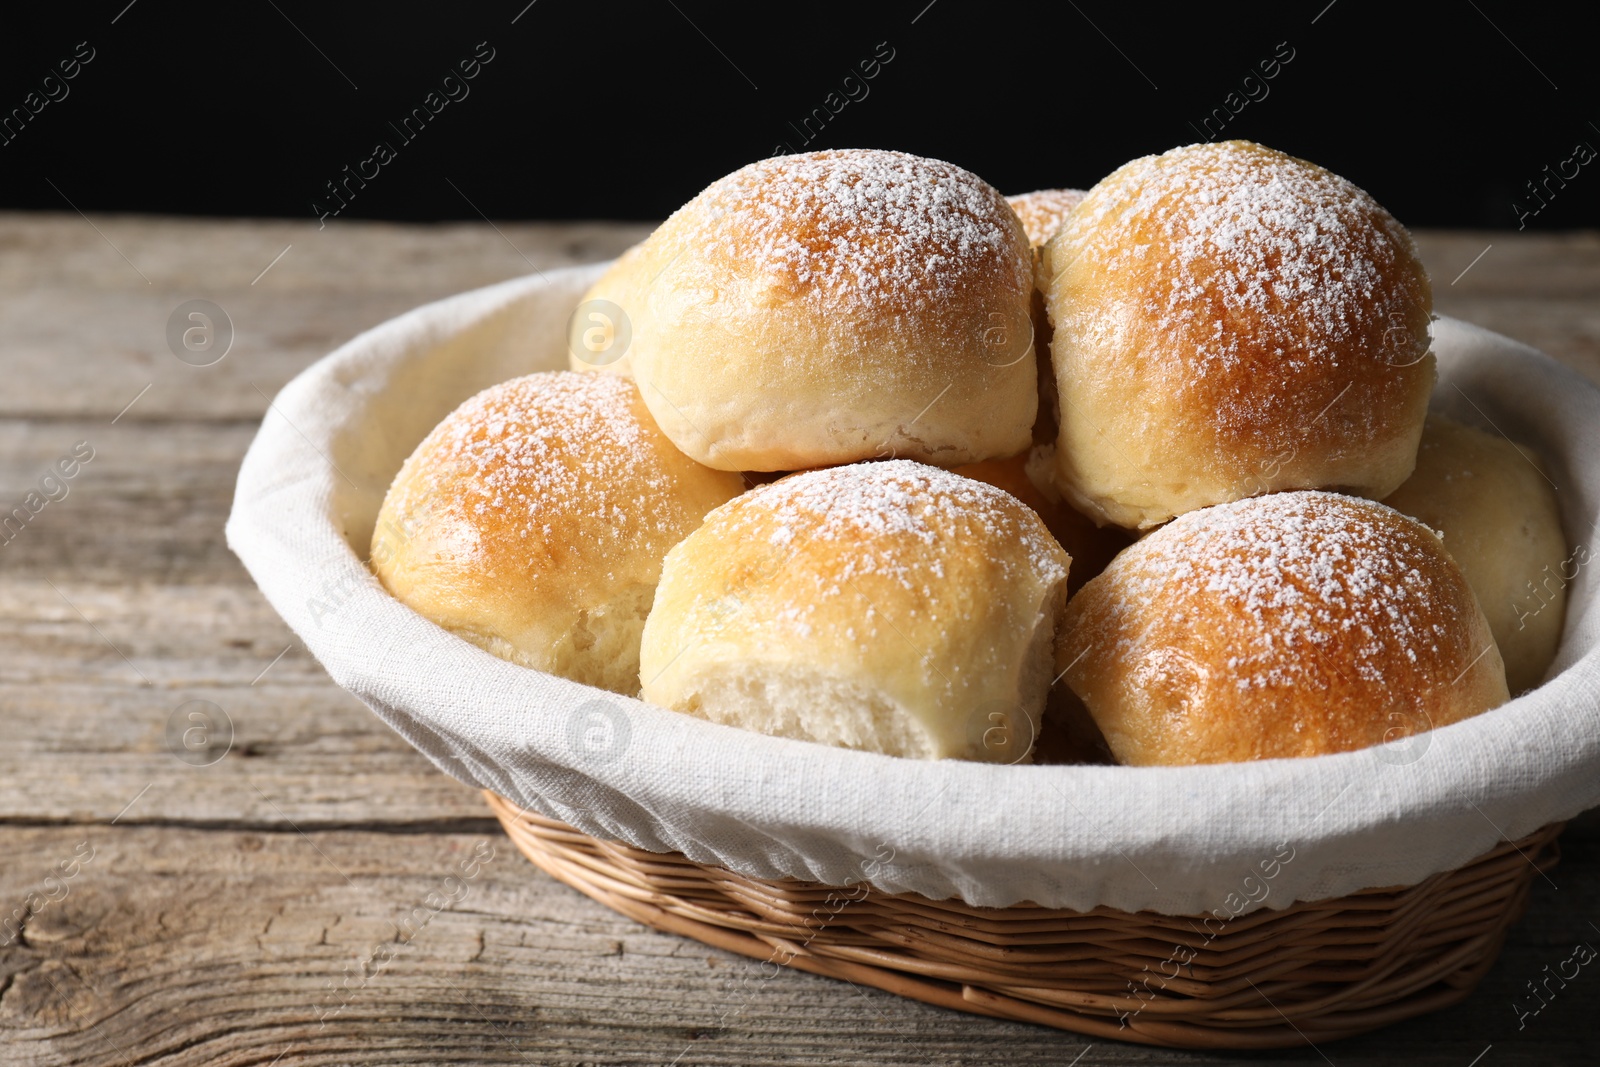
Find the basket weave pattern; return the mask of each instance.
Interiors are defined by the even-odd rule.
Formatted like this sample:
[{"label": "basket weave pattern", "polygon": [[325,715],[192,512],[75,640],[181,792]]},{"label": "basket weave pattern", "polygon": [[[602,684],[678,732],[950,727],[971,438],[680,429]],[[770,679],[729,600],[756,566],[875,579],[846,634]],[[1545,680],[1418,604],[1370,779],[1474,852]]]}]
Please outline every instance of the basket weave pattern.
[{"label": "basket weave pattern", "polygon": [[1523,912],[1532,879],[1558,862],[1560,824],[1500,845],[1468,864],[1409,887],[1367,890],[1347,897],[1252,912],[1221,923],[1209,916],[1179,917],[1102,908],[1081,912],[1022,905],[997,909],[880,892],[865,885],[844,889],[790,880],[763,880],[589,836],[485,794],[514,844],[543,871],[636,921],[758,959],[870,986],[950,1008],[1127,1041],[1190,1048],[1266,1048],[1291,1046],[1349,1036],[1454,1004],[1468,996],[1495,960],[1507,929]]}]

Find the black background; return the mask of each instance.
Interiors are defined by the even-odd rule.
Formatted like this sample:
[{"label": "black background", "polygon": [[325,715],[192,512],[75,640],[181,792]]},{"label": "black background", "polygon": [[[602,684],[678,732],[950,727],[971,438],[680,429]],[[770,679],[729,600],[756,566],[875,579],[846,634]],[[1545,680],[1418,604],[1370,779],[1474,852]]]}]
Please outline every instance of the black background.
[{"label": "black background", "polygon": [[[1285,41],[1295,56],[1230,122],[1225,135],[1251,138],[1323,164],[1359,183],[1411,226],[1518,228],[1518,208],[1538,207],[1523,187],[1572,155],[1579,140],[1600,147],[1593,34],[1579,8],[1484,0],[1409,6],[1366,0],[1265,5],[1159,6],[1087,0],[1037,10],[974,0],[792,7],[671,0],[613,6],[556,0],[370,6],[270,0],[217,3],[115,0],[0,15],[0,113],[8,113],[84,40],[96,57],[0,151],[0,209],[310,217],[326,186],[388,139],[399,155],[351,199],[342,217],[400,219],[661,218],[717,176],[780,148],[883,146],[956,161],[1009,193],[1054,185],[1086,187],[1128,158],[1200,139],[1193,129]],[[1532,229],[1600,226],[1600,159],[1522,220]],[[482,41],[495,58],[409,145],[387,126],[417,106]],[[808,145],[793,129],[883,42],[894,52],[860,100],[847,104]]]}]

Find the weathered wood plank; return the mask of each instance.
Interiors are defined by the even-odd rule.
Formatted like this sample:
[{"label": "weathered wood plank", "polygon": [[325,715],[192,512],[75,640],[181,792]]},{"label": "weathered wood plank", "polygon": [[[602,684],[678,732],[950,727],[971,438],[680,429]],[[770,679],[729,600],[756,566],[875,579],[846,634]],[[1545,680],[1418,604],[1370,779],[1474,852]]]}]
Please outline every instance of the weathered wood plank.
[{"label": "weathered wood plank", "polygon": [[[996,1027],[795,973],[761,981],[756,964],[637,926],[538,874],[499,837],[450,835],[409,838],[350,833],[208,833],[167,829],[0,830],[13,862],[0,882],[0,900],[17,899],[84,841],[95,850],[59,903],[49,903],[23,927],[23,944],[0,951],[0,971],[11,979],[0,1004],[0,1040],[25,1055],[11,1063],[255,1063],[280,1062],[663,1063],[687,1051],[684,1062],[752,1063],[762,1048],[816,1049],[849,1034],[856,1063],[942,1063],[976,1031]],[[1021,1026],[999,1028],[1047,1052],[1084,1044]],[[456,898],[436,915],[430,905]]]},{"label": "weathered wood plank", "polygon": [[[487,826],[490,816],[477,792],[448,778],[350,696],[327,681],[248,686],[248,677],[232,686],[132,687],[57,683],[46,686],[0,685],[0,705],[5,719],[4,757],[0,761],[0,823],[108,822],[126,810],[119,823],[236,826],[380,826],[394,830]],[[189,719],[190,701],[208,701],[225,715],[228,726]],[[182,749],[182,734],[199,722],[207,736],[191,733],[192,749]],[[216,721],[216,710],[204,707],[203,713]]]},{"label": "weathered wood plank", "polygon": [[1590,232],[1532,236],[1523,234],[1433,231],[1416,233],[1419,249],[1432,278],[1435,310],[1496,331],[1545,351],[1600,382],[1600,245],[1600,234]]},{"label": "weathered wood plank", "polygon": [[[535,271],[610,258],[648,233],[648,225],[599,223],[541,224],[402,226],[378,223],[331,223],[321,232],[312,222],[228,222],[132,217],[96,217],[95,228],[76,215],[0,215],[0,337],[4,337],[8,387],[0,396],[0,417],[114,416],[148,384],[151,388],[128,413],[127,420],[259,418],[271,396],[298,371],[353,335],[421,303]],[[166,337],[166,321],[179,304],[192,299],[209,299],[224,309],[234,326],[234,344],[224,359],[209,367],[188,366],[171,354]],[[287,245],[291,251],[253,281]]]},{"label": "weathered wood plank", "polygon": [[[91,1064],[536,1063],[727,1064],[1217,1063],[1307,1064],[1324,1062],[1315,1050],[1236,1056],[1150,1050],[962,1015],[789,970],[765,979],[760,964],[637,926],[538,873],[496,835],[198,831],[118,826],[0,829],[0,901],[7,914],[31,893],[58,895],[25,921],[19,942],[0,949],[0,1036],[10,1064]],[[1596,906],[1600,856],[1591,844],[1573,852],[1551,886],[1536,888],[1532,912],[1473,1002],[1443,1014],[1320,1050],[1335,1064],[1411,1062],[1466,1065],[1492,1044],[1494,1064],[1581,1063],[1600,1055],[1600,1031],[1586,1024],[1597,975],[1584,972],[1521,1029],[1511,1001],[1568,954]],[[49,872],[93,849],[73,876],[46,889]]]},{"label": "weathered wood plank", "polygon": [[249,583],[247,575],[223,542],[222,532],[240,462],[256,430],[255,422],[138,424],[126,418],[111,426],[108,419],[0,420],[0,517],[8,516],[81,441],[94,456],[63,484],[67,495],[47,503],[19,531],[14,523],[0,545],[0,581],[39,577],[125,586],[132,575],[140,582],[177,585]]},{"label": "weathered wood plank", "polygon": [[196,688],[247,687],[286,647],[290,651],[272,667],[260,685],[311,685],[333,688],[324,673],[260,595],[240,585],[150,585],[125,589],[42,575],[39,579],[10,581],[0,585],[0,638],[9,650],[0,670],[0,682],[65,685],[88,682],[131,689],[147,685],[173,691]]}]

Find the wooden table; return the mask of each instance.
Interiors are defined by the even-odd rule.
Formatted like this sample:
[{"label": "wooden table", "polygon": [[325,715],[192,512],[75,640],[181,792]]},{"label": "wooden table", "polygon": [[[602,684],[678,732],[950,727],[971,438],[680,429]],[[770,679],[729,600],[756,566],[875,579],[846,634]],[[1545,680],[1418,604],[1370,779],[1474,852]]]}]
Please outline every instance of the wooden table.
[{"label": "wooden table", "polygon": [[[0,920],[23,917],[0,936],[0,1063],[17,1064],[679,1063],[1014,1064],[1292,1063],[1473,1065],[1579,1063],[1600,1060],[1600,969],[1587,968],[1521,1029],[1511,1003],[1582,940],[1600,945],[1600,819],[1580,818],[1567,833],[1565,864],[1534,888],[1531,909],[1477,995],[1458,1009],[1318,1050],[1237,1056],[1193,1055],[1122,1045],[952,1013],[803,973],[785,972],[748,995],[751,961],[638,927],[539,873],[508,846],[476,792],[444,776],[329,680],[259,595],[221,537],[238,463],[271,397],[291,376],[351,335],[419,303],[539,268],[608,258],[646,232],[637,224],[393,226],[0,215],[0,506],[14,508],[57,458],[87,440],[95,456],[0,554]],[[1442,310],[1529,342],[1600,378],[1600,236],[1421,235]],[[196,297],[222,305],[237,331],[227,358],[204,369],[174,359],[164,336],[170,312]],[[166,740],[190,700],[214,702],[233,722],[232,746],[209,766],[180,762]],[[417,927],[416,910],[481,842],[494,850],[465,897]],[[386,946],[394,957],[382,968],[362,965]]]}]

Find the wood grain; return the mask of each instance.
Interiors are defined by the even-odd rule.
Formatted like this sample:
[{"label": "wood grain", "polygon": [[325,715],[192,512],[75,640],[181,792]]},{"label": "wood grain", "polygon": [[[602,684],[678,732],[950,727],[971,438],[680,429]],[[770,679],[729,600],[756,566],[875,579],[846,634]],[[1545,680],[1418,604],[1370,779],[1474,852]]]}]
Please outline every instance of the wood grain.
[{"label": "wood grain", "polygon": [[[21,900],[61,859],[93,850],[59,900],[46,904],[26,922],[20,942],[0,951],[0,1041],[9,1064],[269,1064],[398,1062],[614,1064],[683,1064],[848,1063],[853,1064],[1068,1063],[1092,1044],[1081,1064],[1224,1063],[1235,1057],[1150,1050],[942,1011],[871,990],[789,971],[767,979],[760,964],[640,927],[535,872],[499,834],[199,829],[118,825],[6,829],[0,900]],[[1562,889],[1539,888],[1529,921],[1470,1004],[1387,1032],[1322,1048],[1335,1064],[1411,1062],[1465,1065],[1491,1044],[1497,1063],[1587,1063],[1600,1047],[1587,1018],[1597,975],[1583,975],[1519,1032],[1511,1004],[1522,983],[1571,954],[1570,933],[1550,916],[1571,910],[1595,911],[1593,835],[1555,878]],[[1311,1049],[1238,1058],[1261,1064],[1322,1063]]]},{"label": "wood grain", "polygon": [[[15,1064],[677,1063],[681,1064],[1292,1063],[1546,1064],[1600,1060],[1600,1033],[1589,1018],[1600,972],[1588,966],[1521,1028],[1512,1005],[1584,940],[1600,946],[1600,819],[1583,817],[1566,834],[1567,861],[1544,883],[1480,992],[1460,1009],[1319,1050],[1231,1057],[1150,1050],[959,1015],[796,972],[765,979],[755,963],[639,927],[536,872],[504,842],[477,793],[447,778],[331,682],[267,606],[221,539],[237,466],[271,395],[291,376],[353,334],[424,301],[521,274],[611,256],[649,229],[635,225],[384,226],[95,218],[0,214],[0,506],[16,504],[51,461],[82,439],[97,451],[84,471],[0,553],[0,922],[22,910],[21,937],[0,930],[0,1063]],[[1418,238],[1433,273],[1439,309],[1539,346],[1600,380],[1600,236],[1424,233]],[[223,305],[237,328],[235,347],[214,367],[190,368],[166,351],[165,320],[177,303],[199,296]],[[166,745],[167,719],[187,700],[210,700],[228,713],[235,737],[220,760],[202,768],[181,763]],[[481,841],[498,849],[471,880],[446,883]],[[70,880],[51,873],[93,847]],[[434,915],[424,902],[432,892],[456,897]]]}]

